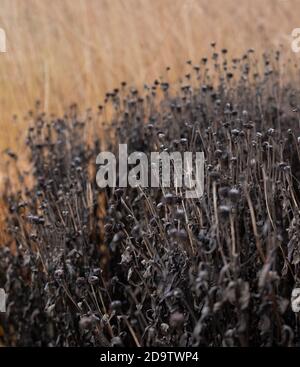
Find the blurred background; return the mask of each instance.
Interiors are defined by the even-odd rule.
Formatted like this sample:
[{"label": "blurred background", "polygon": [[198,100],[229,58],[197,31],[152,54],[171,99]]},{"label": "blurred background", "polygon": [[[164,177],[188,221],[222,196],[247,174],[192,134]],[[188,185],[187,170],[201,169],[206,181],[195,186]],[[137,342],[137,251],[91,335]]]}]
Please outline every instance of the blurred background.
[{"label": "blurred background", "polygon": [[[291,32],[293,28],[300,27],[300,0],[294,0],[141,0],[0,0],[0,27],[5,30],[7,38],[7,52],[0,55],[0,148],[22,144],[15,139],[22,136],[21,132],[24,127],[23,117],[34,105],[36,100],[40,99],[46,112],[61,113],[70,103],[77,102],[83,107],[94,107],[103,102],[104,93],[118,86],[124,80],[133,85],[140,86],[163,74],[167,65],[171,67],[171,77],[175,80],[184,70],[186,60],[191,59],[195,64],[204,56],[210,53],[210,43],[214,40],[219,48],[228,48],[231,53],[238,56],[251,47],[260,52],[276,49],[281,43],[292,54],[290,47]],[[18,115],[18,120],[13,119],[14,114]]]}]

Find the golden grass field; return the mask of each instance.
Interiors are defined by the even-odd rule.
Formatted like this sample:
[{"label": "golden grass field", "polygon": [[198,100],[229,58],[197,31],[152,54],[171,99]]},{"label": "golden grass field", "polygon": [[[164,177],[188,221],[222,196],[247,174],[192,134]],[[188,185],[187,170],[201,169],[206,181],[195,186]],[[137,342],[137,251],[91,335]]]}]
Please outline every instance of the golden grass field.
[{"label": "golden grass field", "polygon": [[[7,53],[0,53],[0,149],[9,146],[22,146],[23,117],[34,105],[35,99],[41,99],[44,109],[48,112],[59,113],[72,102],[79,102],[82,107],[94,107],[103,100],[103,96],[106,91],[115,87],[124,79],[132,84],[140,85],[157,77],[163,73],[166,66],[171,66],[174,79],[182,72],[187,59],[191,59],[195,62],[210,51],[210,43],[215,40],[220,47],[227,47],[233,54],[239,54],[250,47],[262,52],[282,45],[289,46],[291,30],[300,26],[300,0],[294,0],[150,0],[0,0],[0,27],[5,30],[7,38]],[[14,114],[20,116],[17,123],[11,119]]]}]

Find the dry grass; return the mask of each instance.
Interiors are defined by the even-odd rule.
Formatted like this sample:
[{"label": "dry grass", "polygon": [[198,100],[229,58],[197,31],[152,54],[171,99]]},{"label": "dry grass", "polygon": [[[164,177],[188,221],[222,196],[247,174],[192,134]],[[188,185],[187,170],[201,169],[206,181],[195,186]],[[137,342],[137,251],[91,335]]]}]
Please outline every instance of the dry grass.
[{"label": "dry grass", "polygon": [[[82,118],[80,110],[74,106],[64,118],[52,119],[39,114],[28,134],[27,144],[35,183],[29,187],[19,174],[22,193],[18,192],[12,164],[7,191],[8,212],[7,227],[16,253],[13,257],[8,246],[0,247],[0,285],[8,292],[7,312],[0,321],[3,331],[0,343],[9,346],[245,346],[300,346],[298,333],[299,319],[290,307],[292,290],[300,285],[300,187],[299,121],[296,113],[300,98],[299,83],[287,83],[282,75],[281,53],[264,60],[264,72],[256,73],[255,54],[250,51],[240,60],[227,63],[226,50],[206,62],[216,64],[214,75],[204,73],[204,60],[199,69],[190,64],[191,73],[180,86],[156,82],[141,95],[138,91],[126,88],[110,93],[107,104],[115,106],[113,117],[105,125],[99,124],[99,114],[91,113]],[[204,196],[200,198],[186,199],[187,182],[179,188],[174,188],[174,175],[170,187],[158,187],[96,188],[95,175],[89,174],[100,148],[116,153],[118,167],[123,164],[118,157],[119,143],[127,143],[130,151],[143,151],[149,159],[152,152],[205,152]],[[93,126],[103,131],[103,140],[87,142],[86,130]],[[169,168],[161,168],[160,181]],[[145,169],[153,168],[150,160]],[[172,164],[172,173],[177,168]]]},{"label": "dry grass", "polygon": [[[300,2],[296,0],[246,0],[238,3],[234,0],[214,0],[209,2],[202,0],[152,0],[126,0],[54,0],[50,2],[45,0],[1,0],[0,26],[7,32],[8,53],[0,55],[0,88],[1,92],[0,105],[0,147],[15,145],[16,136],[21,136],[22,126],[12,122],[12,115],[16,113],[22,117],[33,105],[37,98],[41,98],[46,111],[61,112],[65,106],[74,101],[80,102],[82,106],[96,106],[103,98],[104,93],[117,85],[124,79],[132,83],[139,85],[160,75],[166,65],[171,65],[173,78],[183,71],[184,63],[187,59],[198,60],[209,51],[210,41],[216,41],[220,47],[227,47],[234,53],[239,53],[252,46],[260,51],[283,44],[288,47],[291,30],[299,25]],[[18,145],[22,146],[21,140]]]},{"label": "dry grass", "polygon": [[1,199],[0,202],[0,244],[4,244],[7,239],[7,236],[5,222],[6,215],[5,206]]},{"label": "dry grass", "polygon": [[[22,117],[38,98],[47,113],[60,113],[73,101],[79,102],[80,110],[101,103],[105,92],[117,86],[123,79],[138,86],[159,76],[168,64],[173,68],[160,87],[172,89],[157,98],[154,85],[143,101],[136,92],[130,92],[122,103],[118,104],[119,92],[110,97],[116,109],[103,138],[113,152],[119,142],[128,142],[133,150],[153,151],[159,149],[203,149],[206,155],[205,195],[202,200],[185,200],[184,190],[104,190],[100,197],[94,178],[88,175],[90,165],[99,150],[97,141],[88,148],[84,126],[74,108],[62,120],[40,115],[32,120],[36,127],[30,131],[28,142],[35,185],[28,184],[15,166],[15,155],[9,168],[5,208],[0,195],[0,259],[0,279],[9,296],[0,345],[127,345],[148,345],[299,346],[297,320],[289,307],[290,293],[300,280],[299,215],[300,192],[298,185],[300,174],[298,111],[300,91],[295,78],[283,82],[282,74],[290,70],[279,60],[291,57],[289,33],[299,24],[300,1],[246,0],[239,4],[236,0],[182,1],[52,0],[1,0],[0,26],[7,31],[9,52],[0,55],[0,151],[7,145],[22,153],[25,126]],[[190,81],[194,88],[173,81],[183,74],[188,58],[196,63],[209,52],[211,41],[216,41],[219,48],[228,48],[237,56],[253,46],[259,53],[284,45],[280,57],[264,59],[264,73],[252,78],[256,65],[251,51],[242,60],[231,63],[226,52],[214,60],[216,75],[212,82],[202,69],[195,68]],[[92,113],[83,120],[100,131],[99,114]],[[11,236],[6,246],[4,227]],[[20,115],[19,120],[11,120],[14,113]],[[98,205],[106,212],[101,216]],[[122,101],[127,92],[121,90]],[[18,181],[23,191],[18,193]]]}]

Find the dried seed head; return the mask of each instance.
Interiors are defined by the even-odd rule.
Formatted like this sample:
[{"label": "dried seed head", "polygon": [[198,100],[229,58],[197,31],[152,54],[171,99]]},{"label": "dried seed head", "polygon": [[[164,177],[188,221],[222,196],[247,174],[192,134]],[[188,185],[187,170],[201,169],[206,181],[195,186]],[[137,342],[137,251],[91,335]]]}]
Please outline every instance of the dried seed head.
[{"label": "dried seed head", "polygon": [[57,269],[54,273],[54,275],[55,279],[59,280],[63,278],[64,274],[64,271],[61,269]]},{"label": "dried seed head", "polygon": [[240,196],[240,193],[238,189],[234,188],[233,188],[231,189],[230,189],[228,193],[230,200],[234,203],[235,203],[239,200]]},{"label": "dried seed head", "polygon": [[225,219],[230,213],[230,207],[225,205],[221,205],[220,207],[219,205],[219,212]]},{"label": "dried seed head", "polygon": [[98,284],[99,283],[99,279],[98,277],[93,275],[94,276],[90,276],[88,280],[89,282],[89,284],[94,285]]}]

